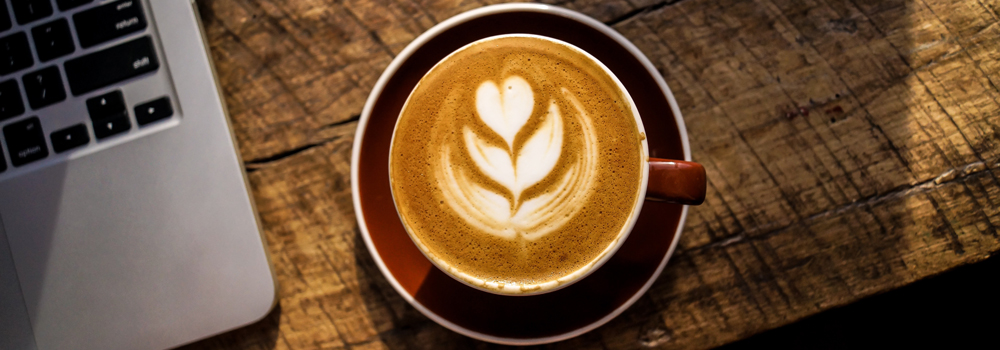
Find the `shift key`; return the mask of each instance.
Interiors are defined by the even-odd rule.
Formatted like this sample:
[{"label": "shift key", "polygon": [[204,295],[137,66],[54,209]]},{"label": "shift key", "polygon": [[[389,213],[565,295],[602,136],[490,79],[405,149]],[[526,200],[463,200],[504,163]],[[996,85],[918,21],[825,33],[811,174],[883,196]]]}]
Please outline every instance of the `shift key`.
[{"label": "shift key", "polygon": [[67,61],[65,67],[68,82],[73,95],[78,96],[128,79],[146,73],[156,71],[159,67],[158,61],[151,38],[147,36],[100,51]]}]

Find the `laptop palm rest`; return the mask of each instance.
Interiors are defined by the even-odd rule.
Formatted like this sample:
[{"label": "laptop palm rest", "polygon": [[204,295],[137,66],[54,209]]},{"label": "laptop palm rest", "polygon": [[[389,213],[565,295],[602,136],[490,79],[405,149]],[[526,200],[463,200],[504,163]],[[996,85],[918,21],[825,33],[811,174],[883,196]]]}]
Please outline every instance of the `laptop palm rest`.
[{"label": "laptop palm rest", "polygon": [[266,313],[274,293],[270,279],[253,278],[269,268],[262,252],[259,259],[246,259],[248,253],[262,250],[250,207],[241,181],[233,181],[225,159],[233,157],[224,147],[193,148],[183,142],[200,136],[183,125],[74,160],[49,167],[0,183],[0,210],[26,308],[40,349],[96,348],[107,349],[138,349],[173,344],[172,339],[197,339],[238,317],[250,322]]},{"label": "laptop palm rest", "polygon": [[20,350],[25,349],[35,349],[35,345],[29,317],[23,299],[20,286],[3,227],[3,218],[0,216],[0,349]]}]

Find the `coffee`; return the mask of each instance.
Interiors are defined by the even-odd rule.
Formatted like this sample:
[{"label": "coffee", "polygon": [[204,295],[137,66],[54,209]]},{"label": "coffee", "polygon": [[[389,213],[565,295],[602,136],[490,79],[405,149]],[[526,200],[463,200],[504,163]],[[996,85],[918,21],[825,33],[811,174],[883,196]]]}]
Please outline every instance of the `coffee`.
[{"label": "coffee", "polygon": [[468,45],[442,60],[418,83],[401,112],[391,146],[389,170],[395,205],[409,234],[425,254],[440,267],[471,284],[501,293],[518,293],[549,289],[580,276],[615,246],[633,215],[642,185],[645,159],[640,133],[627,95],[599,63],[574,47],[539,37],[525,35],[486,39]]}]

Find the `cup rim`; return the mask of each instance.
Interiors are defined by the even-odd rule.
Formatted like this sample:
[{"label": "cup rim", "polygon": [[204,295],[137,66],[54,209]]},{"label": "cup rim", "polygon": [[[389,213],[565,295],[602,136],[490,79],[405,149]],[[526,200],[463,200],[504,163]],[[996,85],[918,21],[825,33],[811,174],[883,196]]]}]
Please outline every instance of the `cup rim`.
[{"label": "cup rim", "polygon": [[[648,143],[643,124],[633,98],[624,85],[611,69],[588,52],[566,41],[542,35],[523,33],[508,33],[482,38],[466,44],[448,54],[429,69],[425,76],[458,53],[480,43],[507,38],[533,38],[564,46],[581,54],[594,63],[612,79],[627,101],[640,139],[640,179],[638,192],[629,214],[614,240],[599,253],[598,257],[578,269],[556,279],[537,284],[511,284],[522,292],[506,292],[482,286],[490,283],[468,275],[429,253],[426,246],[416,238],[400,212],[395,189],[390,175],[390,191],[392,195],[394,208],[408,235],[424,256],[448,276],[466,285],[481,291],[504,296],[533,296],[553,292],[572,285],[588,276],[601,267],[619,250],[634,228],[643,205],[649,179],[649,154]],[[394,126],[389,148],[393,150],[402,115],[410,103],[413,93],[424,83],[422,78],[413,88],[405,101]],[[388,169],[392,171],[392,158],[390,154]],[[478,285],[470,280],[474,280],[484,285]],[[523,291],[526,287],[531,290]]]},{"label": "cup rim", "polygon": [[386,265],[373,242],[362,211],[359,181],[359,170],[361,146],[376,100],[381,94],[390,78],[394,76],[402,64],[408,60],[416,50],[438,35],[460,24],[486,16],[510,12],[531,12],[551,14],[573,20],[595,29],[621,45],[639,61],[660,88],[671,109],[683,150],[684,160],[691,161],[690,145],[685,124],[675,98],[662,76],[648,58],[630,41],[612,28],[584,14],[554,5],[520,3],[510,3],[485,6],[464,12],[444,20],[421,34],[403,49],[390,63],[380,76],[368,97],[359,120],[352,149],[351,174],[352,200],[361,235],[375,263],[390,284],[402,298],[423,314],[437,323],[457,333],[476,339],[504,345],[535,345],[555,342],[579,336],[609,322],[630,307],[647,292],[660,275],[675,251],[687,218],[689,206],[683,205],[671,244],[659,265],[642,287],[617,308],[603,317],[585,326],[557,335],[532,338],[514,338],[493,336],[468,329],[438,315],[415,299],[400,283]]}]

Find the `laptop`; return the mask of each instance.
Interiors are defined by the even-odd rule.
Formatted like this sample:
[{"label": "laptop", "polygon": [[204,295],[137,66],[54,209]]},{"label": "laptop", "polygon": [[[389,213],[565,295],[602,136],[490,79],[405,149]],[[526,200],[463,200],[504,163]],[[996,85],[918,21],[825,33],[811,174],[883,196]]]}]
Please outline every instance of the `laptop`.
[{"label": "laptop", "polygon": [[159,349],[177,346],[260,320],[275,304],[275,284],[260,229],[193,2],[188,0],[6,0],[0,7],[0,349]]}]

